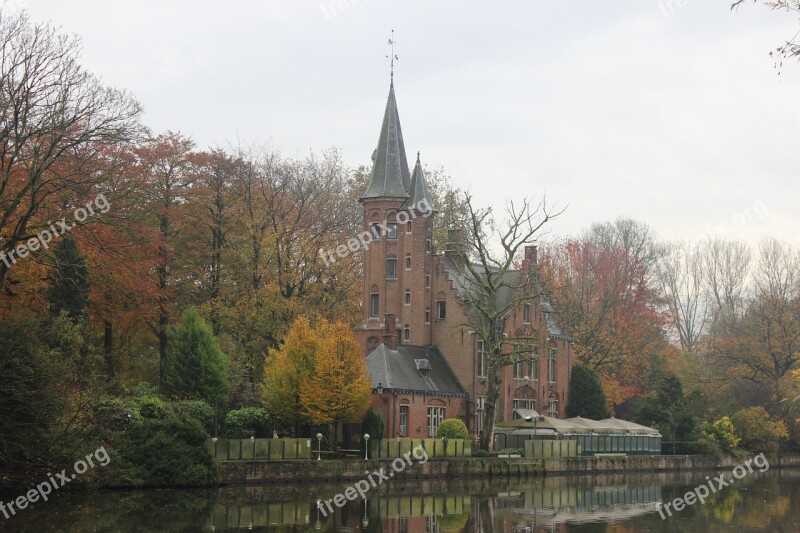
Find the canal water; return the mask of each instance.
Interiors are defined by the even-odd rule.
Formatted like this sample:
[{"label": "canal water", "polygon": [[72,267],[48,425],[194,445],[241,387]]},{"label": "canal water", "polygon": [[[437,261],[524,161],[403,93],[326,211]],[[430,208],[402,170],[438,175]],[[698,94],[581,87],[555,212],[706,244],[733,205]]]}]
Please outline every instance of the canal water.
[{"label": "canal water", "polygon": [[332,503],[333,513],[316,501],[326,501],[347,490],[349,484],[269,485],[230,486],[211,490],[108,490],[88,492],[65,492],[46,502],[37,503],[8,520],[0,513],[0,531],[39,532],[95,532],[302,531],[400,533],[446,532],[521,533],[548,532],[800,532],[800,469],[754,472],[726,487],[716,488],[704,503],[696,502],[669,516],[663,511],[659,514],[656,503],[674,500],[699,486],[708,485],[719,472],[635,473],[592,476],[561,476],[535,479],[389,480],[368,491],[366,501],[359,497],[340,508]]}]

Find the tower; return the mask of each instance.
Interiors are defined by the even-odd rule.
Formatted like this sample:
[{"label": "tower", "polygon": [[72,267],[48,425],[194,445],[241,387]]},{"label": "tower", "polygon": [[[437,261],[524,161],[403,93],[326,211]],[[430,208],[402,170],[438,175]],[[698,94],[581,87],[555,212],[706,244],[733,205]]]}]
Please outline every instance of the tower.
[{"label": "tower", "polygon": [[[363,231],[370,233],[372,240],[364,253],[363,322],[357,330],[365,356],[384,341],[395,349],[398,343],[417,345],[425,345],[431,342],[431,318],[432,226],[435,210],[431,200],[418,154],[413,173],[410,175],[392,80],[377,147],[374,153],[372,174],[368,187],[360,200],[363,210]],[[395,323],[386,324],[387,318]]]}]

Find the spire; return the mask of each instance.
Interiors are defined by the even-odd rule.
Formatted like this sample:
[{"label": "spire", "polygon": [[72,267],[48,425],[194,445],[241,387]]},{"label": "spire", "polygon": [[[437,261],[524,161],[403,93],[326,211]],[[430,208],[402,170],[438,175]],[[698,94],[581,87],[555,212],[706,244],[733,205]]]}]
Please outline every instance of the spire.
[{"label": "spire", "polygon": [[407,210],[415,208],[419,210],[435,211],[435,208],[430,197],[420,159],[418,151],[412,178],[408,197],[401,209]]},{"label": "spire", "polygon": [[371,179],[367,189],[362,199],[383,197],[406,198],[410,185],[409,169],[400,124],[393,84],[392,82],[390,89],[377,149],[373,156],[373,170]]}]

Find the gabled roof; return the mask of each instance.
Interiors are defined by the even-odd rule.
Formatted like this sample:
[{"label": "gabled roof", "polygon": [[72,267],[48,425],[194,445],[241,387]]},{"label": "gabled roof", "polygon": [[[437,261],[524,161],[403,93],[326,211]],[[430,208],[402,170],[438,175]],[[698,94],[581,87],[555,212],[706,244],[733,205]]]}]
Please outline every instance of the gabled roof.
[{"label": "gabled roof", "polygon": [[410,185],[409,169],[400,124],[393,84],[391,84],[378,144],[374,157],[374,162],[371,180],[366,191],[361,199],[389,197],[394,198],[406,198]]},{"label": "gabled roof", "polygon": [[397,350],[392,350],[382,344],[367,356],[366,363],[368,374],[372,382],[372,387],[377,388],[379,384],[386,390],[431,394],[458,396],[466,396],[466,393],[447,362],[435,346],[422,346],[400,345]]},{"label": "gabled roof", "polygon": [[435,211],[431,198],[429,194],[423,170],[420,162],[419,151],[413,173],[408,197],[401,209],[408,210],[413,209],[422,210],[421,206],[427,206],[423,209],[428,210]]}]

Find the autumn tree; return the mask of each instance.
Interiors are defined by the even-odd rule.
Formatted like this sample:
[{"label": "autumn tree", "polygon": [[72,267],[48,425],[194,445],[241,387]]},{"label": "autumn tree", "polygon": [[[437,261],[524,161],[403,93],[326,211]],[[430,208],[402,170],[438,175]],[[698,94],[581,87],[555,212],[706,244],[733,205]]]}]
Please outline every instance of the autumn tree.
[{"label": "autumn tree", "polygon": [[318,424],[332,424],[332,443],[338,436],[339,423],[358,419],[368,410],[371,396],[371,386],[360,347],[348,324],[343,322],[333,322],[319,326],[319,333],[321,338],[314,366],[314,372],[310,379],[301,385],[300,395],[304,413],[309,419]]},{"label": "autumn tree", "polygon": [[[20,245],[32,239],[52,221],[71,214],[108,175],[104,172],[86,172],[85,167],[106,147],[136,138],[141,130],[139,104],[126,92],[106,87],[79,65],[80,44],[77,38],[62,35],[51,25],[32,22],[26,13],[12,14],[0,9],[0,172],[0,251],[10,254]],[[9,266],[4,261],[0,265],[0,286],[4,286]]]},{"label": "autumn tree", "polygon": [[318,331],[313,328],[308,318],[300,316],[294,321],[278,348],[270,349],[265,365],[263,382],[261,387],[263,404],[272,417],[283,423],[293,425],[297,436],[300,423],[308,420],[301,399],[301,390],[307,386],[314,372],[316,357],[321,347],[322,340]]},{"label": "autumn tree", "polygon": [[620,218],[613,222],[593,225],[579,237],[552,243],[544,250],[542,262],[548,284],[548,291],[554,296],[561,318],[574,337],[574,353],[577,360],[599,372],[606,394],[613,405],[644,392],[648,379],[659,370],[668,344],[663,334],[665,321],[657,279],[657,269],[661,248],[647,225],[628,219]]}]

